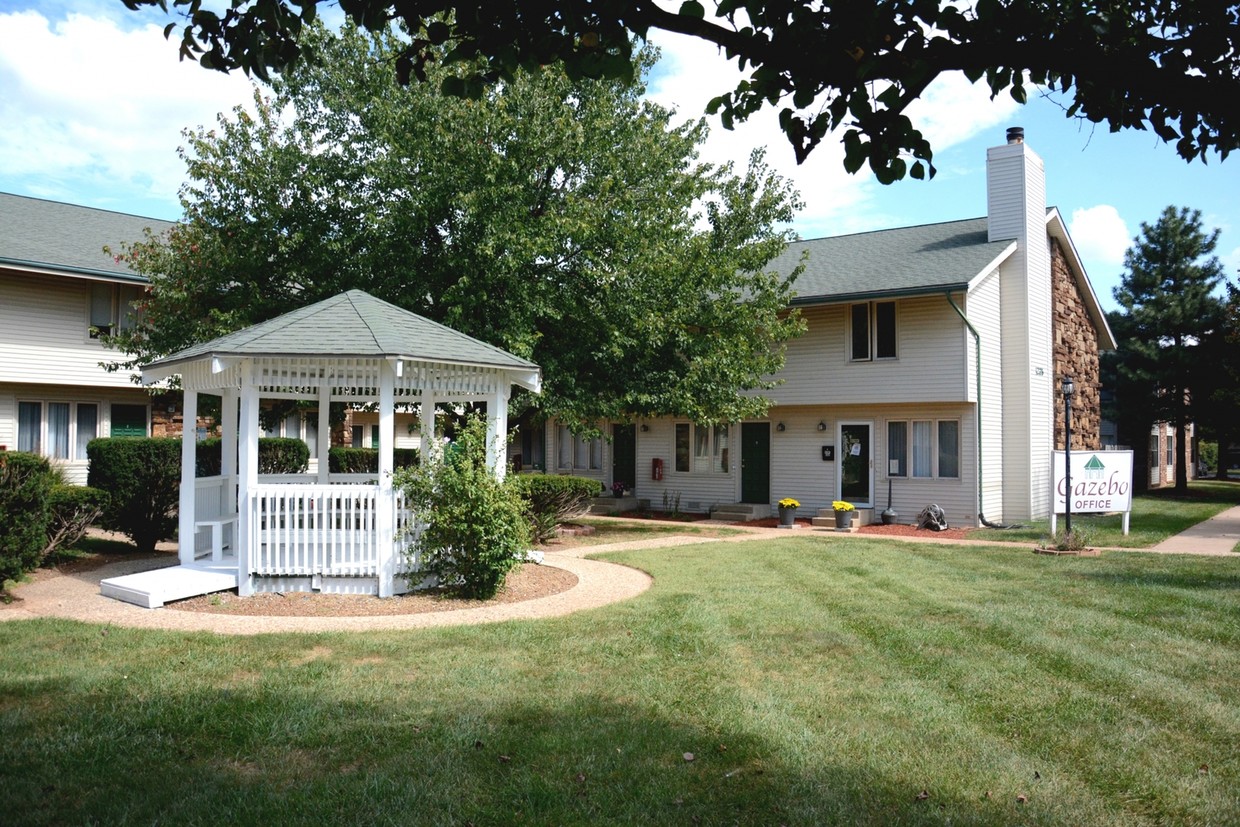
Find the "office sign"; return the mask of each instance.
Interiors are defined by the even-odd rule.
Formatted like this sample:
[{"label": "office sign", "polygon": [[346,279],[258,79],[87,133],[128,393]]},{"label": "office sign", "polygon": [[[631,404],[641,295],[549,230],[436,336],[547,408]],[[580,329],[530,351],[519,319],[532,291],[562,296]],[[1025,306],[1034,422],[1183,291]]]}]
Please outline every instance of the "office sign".
[{"label": "office sign", "polygon": [[1055,451],[1053,457],[1053,481],[1052,512],[1064,514],[1070,496],[1072,514],[1085,513],[1131,512],[1133,471],[1133,451],[1100,451],[1074,450],[1071,454],[1071,489],[1069,493],[1064,451]]}]

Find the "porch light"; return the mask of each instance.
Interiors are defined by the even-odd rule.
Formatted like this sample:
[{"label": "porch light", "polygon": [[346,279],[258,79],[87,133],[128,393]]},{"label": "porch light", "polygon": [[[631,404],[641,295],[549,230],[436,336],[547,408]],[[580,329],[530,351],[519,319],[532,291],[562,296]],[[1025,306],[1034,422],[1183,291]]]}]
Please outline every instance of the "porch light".
[{"label": "porch light", "polygon": [[785,424],[782,421],[777,424],[776,429],[780,432],[785,432],[786,428]]},{"label": "porch light", "polygon": [[820,421],[817,426],[817,430],[820,432],[824,432],[828,429],[825,421]]}]

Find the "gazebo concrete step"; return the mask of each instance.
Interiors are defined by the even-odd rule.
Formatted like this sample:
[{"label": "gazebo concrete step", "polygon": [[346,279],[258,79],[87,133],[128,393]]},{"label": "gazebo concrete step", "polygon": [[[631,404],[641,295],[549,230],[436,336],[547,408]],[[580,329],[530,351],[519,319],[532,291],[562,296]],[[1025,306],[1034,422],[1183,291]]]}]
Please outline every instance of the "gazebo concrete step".
[{"label": "gazebo concrete step", "polygon": [[147,608],[158,608],[168,602],[236,588],[239,583],[234,562],[231,568],[225,566],[181,565],[105,579],[100,582],[100,591],[102,595]]}]

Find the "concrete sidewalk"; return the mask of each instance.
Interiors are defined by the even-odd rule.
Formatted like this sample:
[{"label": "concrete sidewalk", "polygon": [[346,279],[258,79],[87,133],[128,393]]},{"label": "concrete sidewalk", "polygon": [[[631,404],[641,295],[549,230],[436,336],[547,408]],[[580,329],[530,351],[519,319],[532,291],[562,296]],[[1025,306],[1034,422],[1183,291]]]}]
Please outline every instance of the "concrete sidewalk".
[{"label": "concrete sidewalk", "polygon": [[1229,555],[1240,541],[1240,506],[1235,506],[1152,547],[1151,551],[1166,553],[1184,553]]}]

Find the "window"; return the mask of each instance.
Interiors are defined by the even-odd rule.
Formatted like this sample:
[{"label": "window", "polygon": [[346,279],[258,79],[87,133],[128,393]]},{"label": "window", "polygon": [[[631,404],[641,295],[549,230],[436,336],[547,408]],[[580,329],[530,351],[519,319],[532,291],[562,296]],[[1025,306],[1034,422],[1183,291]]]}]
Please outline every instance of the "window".
[{"label": "window", "polygon": [[894,301],[855,303],[850,308],[849,340],[850,344],[850,359],[854,361],[868,361],[872,359],[896,359],[897,353],[896,307]]},{"label": "window", "polygon": [[1169,467],[1175,465],[1175,435],[1169,432],[1167,436],[1166,451],[1166,463]]},{"label": "window", "polygon": [[86,446],[98,434],[98,405],[91,403],[20,401],[18,405],[18,450],[39,454],[55,459],[87,459]]},{"label": "window", "polygon": [[557,449],[558,467],[563,470],[602,470],[602,439],[598,438],[588,440],[573,435],[567,425],[561,424],[558,430]]},{"label": "window", "polygon": [[727,424],[720,424],[712,426],[687,423],[675,423],[675,470],[679,472],[706,472],[711,471],[727,473],[730,469],[728,464],[729,450],[729,428]]},{"label": "window", "polygon": [[365,429],[363,425],[351,425],[351,448],[362,448],[364,439]]},{"label": "window", "polygon": [[960,474],[959,422],[955,420],[914,420],[910,422],[900,421],[888,422],[888,476],[894,477],[933,478],[958,478]]},{"label": "window", "polygon": [[888,475],[895,477],[904,477],[908,476],[907,463],[907,436],[908,422],[888,422]]},{"label": "window", "polygon": [[115,437],[147,437],[147,407],[143,405],[113,404],[111,408],[111,423],[110,436]]},{"label": "window", "polygon": [[87,444],[98,435],[98,408],[96,404],[77,404],[76,443],[75,459],[83,460],[88,458],[87,453]]},{"label": "window", "polygon": [[1155,434],[1150,436],[1148,453],[1149,461],[1149,466],[1151,470],[1157,468],[1159,456],[1159,436]]},{"label": "window", "polygon": [[132,304],[141,297],[141,288],[103,283],[96,283],[91,286],[89,305],[89,324],[88,333],[91,338],[112,334],[132,326],[136,315]]},{"label": "window", "polygon": [[690,472],[690,430],[691,426],[687,423],[676,423],[675,428],[674,453],[675,457],[675,471],[680,472]]}]

